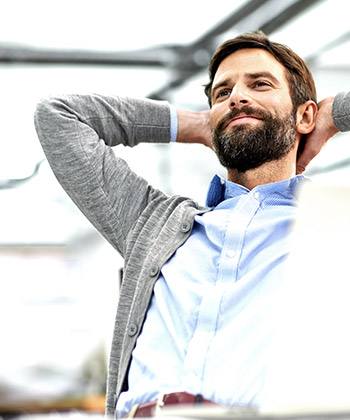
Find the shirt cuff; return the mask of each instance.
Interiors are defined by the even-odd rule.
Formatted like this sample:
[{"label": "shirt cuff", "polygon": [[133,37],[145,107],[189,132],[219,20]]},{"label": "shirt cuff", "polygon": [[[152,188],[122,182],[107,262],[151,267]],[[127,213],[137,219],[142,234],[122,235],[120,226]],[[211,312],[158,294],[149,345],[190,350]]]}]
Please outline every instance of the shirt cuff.
[{"label": "shirt cuff", "polygon": [[178,125],[177,111],[175,107],[171,105],[170,106],[170,141],[172,142],[176,142],[177,137]]}]

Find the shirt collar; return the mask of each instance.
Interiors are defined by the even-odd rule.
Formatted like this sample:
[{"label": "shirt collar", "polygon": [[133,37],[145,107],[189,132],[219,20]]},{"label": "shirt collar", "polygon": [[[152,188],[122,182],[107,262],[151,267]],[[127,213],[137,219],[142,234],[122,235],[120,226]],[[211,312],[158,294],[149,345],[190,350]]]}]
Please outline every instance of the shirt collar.
[{"label": "shirt collar", "polygon": [[[249,189],[243,186],[215,175],[211,181],[207,195],[206,204],[209,207],[214,207],[226,199],[232,198],[241,194],[250,193]],[[272,193],[286,194],[287,196],[294,197],[298,186],[301,182],[309,179],[301,174],[285,180],[272,183],[263,184],[256,187],[251,191],[257,191],[265,196]]]}]

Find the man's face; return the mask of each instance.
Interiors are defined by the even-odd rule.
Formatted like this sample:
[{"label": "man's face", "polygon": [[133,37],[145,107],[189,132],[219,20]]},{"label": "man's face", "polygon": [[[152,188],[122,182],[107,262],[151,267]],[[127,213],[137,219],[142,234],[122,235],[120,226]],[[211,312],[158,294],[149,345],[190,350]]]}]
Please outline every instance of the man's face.
[{"label": "man's face", "polygon": [[284,67],[267,51],[260,49],[243,49],[231,54],[222,61],[215,75],[212,88],[212,107],[210,113],[210,121],[213,132],[213,143],[222,164],[229,169],[236,169],[241,172],[258,167],[263,163],[281,158],[291,150],[296,141],[295,119],[292,111],[293,109]]}]

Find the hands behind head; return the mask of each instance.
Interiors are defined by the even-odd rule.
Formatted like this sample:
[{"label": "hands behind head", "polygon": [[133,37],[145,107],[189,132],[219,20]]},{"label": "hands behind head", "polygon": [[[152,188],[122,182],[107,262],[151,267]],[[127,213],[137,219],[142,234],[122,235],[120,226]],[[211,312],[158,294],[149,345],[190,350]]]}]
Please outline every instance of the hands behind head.
[{"label": "hands behind head", "polygon": [[316,124],[314,130],[305,137],[305,146],[297,161],[297,174],[302,173],[313,158],[319,153],[326,142],[335,134],[339,131],[334,124],[332,113],[332,108],[334,97],[328,97],[318,103],[318,110],[316,118]]}]

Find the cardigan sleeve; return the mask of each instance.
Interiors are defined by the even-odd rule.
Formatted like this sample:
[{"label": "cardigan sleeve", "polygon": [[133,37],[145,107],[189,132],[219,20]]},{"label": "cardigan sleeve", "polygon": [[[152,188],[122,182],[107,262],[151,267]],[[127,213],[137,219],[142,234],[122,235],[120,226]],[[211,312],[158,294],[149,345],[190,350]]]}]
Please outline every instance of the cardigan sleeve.
[{"label": "cardigan sleeve", "polygon": [[120,144],[132,147],[141,142],[160,142],[165,143],[170,141],[170,115],[169,106],[166,102],[95,95],[71,95],[42,100],[37,107],[35,115],[35,125],[43,150],[56,177],[70,197],[101,234],[123,255],[127,235],[149,201],[163,199],[164,194],[150,186],[145,180],[134,173],[123,159],[117,157],[111,147]]},{"label": "cardigan sleeve", "polygon": [[350,130],[350,92],[347,93],[343,92],[337,94],[334,100],[332,112],[333,114],[333,119],[336,126],[342,132]]}]

